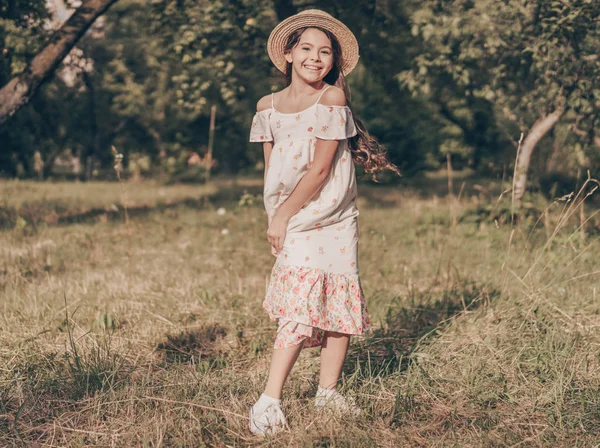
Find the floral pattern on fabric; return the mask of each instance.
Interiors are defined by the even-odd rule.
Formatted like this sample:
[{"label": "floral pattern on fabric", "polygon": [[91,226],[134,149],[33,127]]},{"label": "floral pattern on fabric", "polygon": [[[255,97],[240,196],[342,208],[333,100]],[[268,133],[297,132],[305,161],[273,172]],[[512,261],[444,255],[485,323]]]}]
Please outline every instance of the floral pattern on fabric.
[{"label": "floral pattern on fabric", "polygon": [[283,319],[279,319],[279,324],[273,348],[278,349],[289,347],[300,344],[304,344],[302,348],[310,348],[320,346],[323,340],[324,334],[323,330],[296,322]]},{"label": "floral pattern on fabric", "polygon": [[285,240],[272,271],[263,306],[272,320],[279,320],[279,328],[275,343],[275,349],[303,343],[303,347],[319,346],[324,330],[348,334],[362,334],[370,329],[369,317],[359,279],[358,258],[358,218],[356,174],[348,139],[358,134],[349,106],[329,106],[318,103],[327,86],[312,106],[297,113],[282,113],[275,109],[273,95],[270,108],[257,113],[253,119],[250,142],[274,142],[266,170],[263,199],[267,215],[273,217],[312,166],[319,140],[339,140],[329,174],[318,192],[290,219]]},{"label": "floral pattern on fabric", "polygon": [[353,119],[351,110],[346,106],[326,106],[321,104],[317,104],[316,113],[316,119],[320,126],[316,128],[314,135],[318,138],[329,140],[342,140],[353,137],[358,133]]},{"label": "floral pattern on fabric", "polygon": [[313,269],[301,266],[280,265],[276,264],[271,274],[271,279],[263,305],[272,320],[284,319],[320,329],[348,334],[361,334],[370,329],[370,322],[362,289],[358,275],[332,273],[319,269]]},{"label": "floral pattern on fabric", "polygon": [[283,114],[271,108],[257,113],[253,122],[258,123],[251,132],[251,141],[263,141],[259,137],[273,138],[274,146],[270,156],[266,174],[263,199],[267,213],[272,218],[313,164],[317,139],[330,140],[338,140],[339,144],[331,166],[330,174],[324,183],[319,194],[312,198],[296,216],[292,217],[288,231],[306,231],[323,226],[335,224],[358,215],[355,200],[357,195],[355,170],[347,138],[354,136],[357,132],[350,108],[346,106],[325,106],[321,104],[317,104],[297,114]]},{"label": "floral pattern on fabric", "polygon": [[267,109],[260,112],[257,112],[253,118],[249,141],[252,142],[268,142],[273,141],[273,138],[269,121],[270,121],[270,115],[271,110]]}]

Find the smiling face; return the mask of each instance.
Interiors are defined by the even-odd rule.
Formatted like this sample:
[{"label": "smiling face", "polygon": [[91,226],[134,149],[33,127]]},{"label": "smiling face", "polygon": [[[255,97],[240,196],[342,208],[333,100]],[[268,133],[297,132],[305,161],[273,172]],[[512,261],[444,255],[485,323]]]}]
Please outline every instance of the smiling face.
[{"label": "smiling face", "polygon": [[292,65],[293,76],[297,76],[309,84],[321,81],[329,72],[334,64],[334,55],[331,41],[325,33],[318,29],[312,28],[308,28],[302,34],[297,44],[288,52],[285,55],[286,60]]}]

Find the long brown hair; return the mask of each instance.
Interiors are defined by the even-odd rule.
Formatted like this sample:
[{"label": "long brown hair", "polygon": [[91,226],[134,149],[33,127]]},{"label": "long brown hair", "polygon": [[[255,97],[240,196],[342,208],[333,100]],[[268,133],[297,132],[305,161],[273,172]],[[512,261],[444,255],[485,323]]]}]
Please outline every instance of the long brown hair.
[{"label": "long brown hair", "polygon": [[[380,143],[376,138],[369,133],[364,124],[352,111],[352,115],[357,131],[357,136],[348,139],[349,147],[354,163],[362,166],[365,172],[372,175],[372,180],[377,181],[376,174],[383,171],[391,171],[398,175],[401,175],[398,167],[391,162],[387,157],[387,148]],[[285,53],[290,52],[299,41],[301,36],[306,29],[311,28],[317,29],[325,33],[330,40],[332,47],[334,63],[331,69],[323,79],[326,83],[337,86],[343,90],[345,95],[348,107],[352,110],[350,99],[350,91],[340,67],[342,66],[342,49],[336,37],[329,31],[316,26],[299,29],[290,34],[287,41],[284,49]],[[292,64],[288,62],[286,65],[285,77],[287,87],[292,83]]]}]

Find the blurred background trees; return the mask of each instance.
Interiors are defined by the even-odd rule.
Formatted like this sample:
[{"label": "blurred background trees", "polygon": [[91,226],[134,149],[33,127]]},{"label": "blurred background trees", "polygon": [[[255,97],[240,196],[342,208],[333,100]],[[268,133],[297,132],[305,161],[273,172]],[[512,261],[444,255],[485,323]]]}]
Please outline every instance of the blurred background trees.
[{"label": "blurred background trees", "polygon": [[515,190],[517,200],[523,195],[531,156],[536,155],[536,172],[540,177],[558,171],[565,175],[590,168],[598,173],[598,113],[600,106],[600,67],[598,56],[600,49],[600,3],[587,0],[534,1],[510,0],[499,2],[491,0],[458,0],[422,2],[412,15],[412,33],[424,43],[421,53],[413,58],[411,70],[403,72],[400,78],[409,89],[435,103],[458,141],[448,139],[443,146],[444,151],[467,154],[479,161],[489,159],[490,151],[506,151],[507,143],[522,132],[524,136],[519,152]]},{"label": "blurred background trees", "polygon": [[[302,9],[317,7],[333,14],[354,30],[361,48],[361,63],[348,78],[354,111],[366,122],[371,132],[389,147],[391,159],[408,175],[445,166],[449,158],[456,169],[469,168],[483,175],[499,177],[513,172],[520,135],[524,136],[520,149],[518,176],[546,189],[571,182],[590,171],[598,176],[600,141],[597,112],[600,105],[599,30],[600,3],[590,0],[537,1],[399,0],[351,2],[344,0],[305,1],[297,0],[175,0],[171,1],[119,0],[93,25],[34,98],[0,128],[0,175],[7,177],[75,176],[83,179],[104,178],[111,172],[111,144],[125,155],[124,164],[132,175],[155,176],[174,181],[194,179],[206,157],[211,106],[217,106],[213,172],[243,173],[261,169],[262,149],[247,142],[248,130],[258,97],[283,87],[283,77],[271,64],[264,48],[270,31],[281,19]],[[41,1],[0,0],[0,86],[19,74],[50,37],[61,15]],[[78,2],[63,7],[76,9]]]}]

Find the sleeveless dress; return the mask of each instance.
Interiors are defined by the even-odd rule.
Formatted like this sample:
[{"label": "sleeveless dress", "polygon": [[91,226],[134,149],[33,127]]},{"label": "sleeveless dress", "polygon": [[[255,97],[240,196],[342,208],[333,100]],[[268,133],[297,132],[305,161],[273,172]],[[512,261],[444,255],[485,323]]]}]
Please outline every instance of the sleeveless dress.
[{"label": "sleeveless dress", "polygon": [[275,109],[272,95],[271,108],[255,113],[250,134],[250,142],[274,142],[269,160],[264,188],[264,206],[271,219],[312,165],[317,139],[340,140],[329,174],[320,190],[290,219],[282,251],[278,255],[272,270],[263,305],[272,320],[278,320],[279,326],[274,346],[278,348],[304,343],[304,347],[315,347],[321,344],[324,330],[350,334],[361,334],[371,329],[368,313],[360,281],[357,255],[358,231],[357,218],[359,213],[356,205],[357,191],[355,171],[347,139],[357,134],[351,110],[346,106],[327,106],[318,103],[327,86],[312,106],[297,113],[281,113]]}]

